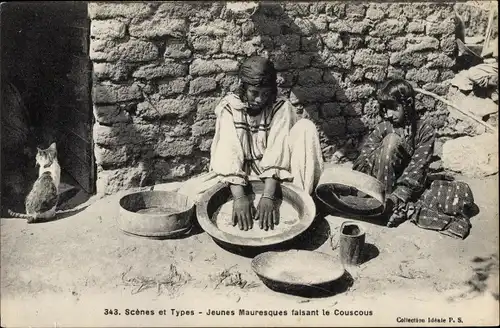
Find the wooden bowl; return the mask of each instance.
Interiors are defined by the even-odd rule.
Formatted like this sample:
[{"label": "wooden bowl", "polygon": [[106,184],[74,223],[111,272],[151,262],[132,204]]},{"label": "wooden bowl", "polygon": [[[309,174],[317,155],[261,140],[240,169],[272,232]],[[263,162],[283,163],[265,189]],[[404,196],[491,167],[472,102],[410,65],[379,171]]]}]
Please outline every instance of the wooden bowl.
[{"label": "wooden bowl", "polygon": [[178,193],[169,191],[157,191],[153,190],[130,193],[121,198],[119,202],[119,214],[117,221],[119,228],[126,233],[134,235],[158,239],[169,238],[175,238],[189,231],[192,226],[192,217],[194,213],[194,203],[187,197]]},{"label": "wooden bowl", "polygon": [[[280,223],[272,230],[265,231],[260,229],[258,222],[254,221],[253,229],[246,231],[239,230],[238,226],[233,227],[231,223],[232,197],[229,186],[221,182],[204,193],[197,204],[196,209],[198,221],[202,229],[206,232],[217,242],[227,245],[239,247],[266,247],[279,245],[291,240],[306,230],[313,222],[316,212],[315,205],[310,195],[292,184],[286,183],[282,184],[277,196],[280,208]],[[251,180],[246,191],[253,199],[256,207],[264,189],[264,183],[259,180]]]},{"label": "wooden bowl", "polygon": [[[331,210],[335,210],[348,215],[356,215],[368,217],[379,216],[384,212],[385,206],[385,193],[383,184],[375,178],[363,173],[344,166],[335,165],[325,169],[315,190],[315,194],[317,199]],[[361,198],[354,196],[341,196],[333,192],[331,188],[336,185],[354,188],[370,197],[366,198]]]},{"label": "wooden bowl", "polygon": [[345,272],[343,265],[337,262],[335,258],[327,254],[315,251],[297,250],[290,250],[282,252],[268,252],[260,254],[253,259],[251,265],[252,269],[266,286],[272,290],[279,292],[294,294],[305,294],[307,291],[318,294],[325,294],[334,293],[336,288],[335,283],[344,276]]}]

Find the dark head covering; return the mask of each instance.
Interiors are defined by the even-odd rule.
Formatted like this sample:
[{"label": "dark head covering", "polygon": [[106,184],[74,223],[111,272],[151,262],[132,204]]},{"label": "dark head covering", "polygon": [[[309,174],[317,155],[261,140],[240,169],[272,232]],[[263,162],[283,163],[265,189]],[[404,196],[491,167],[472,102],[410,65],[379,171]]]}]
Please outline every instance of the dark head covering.
[{"label": "dark head covering", "polygon": [[272,86],[276,85],[277,74],[274,65],[271,61],[266,58],[259,56],[252,56],[243,62],[240,67],[239,74],[240,78],[243,83],[255,86]]}]

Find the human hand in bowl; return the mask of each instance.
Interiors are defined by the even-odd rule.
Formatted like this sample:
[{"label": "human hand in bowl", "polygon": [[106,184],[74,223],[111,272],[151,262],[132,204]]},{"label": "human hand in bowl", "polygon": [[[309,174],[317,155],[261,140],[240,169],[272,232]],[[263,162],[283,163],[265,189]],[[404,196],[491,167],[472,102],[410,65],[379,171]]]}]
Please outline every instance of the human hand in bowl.
[{"label": "human hand in bowl", "polygon": [[246,230],[252,229],[253,225],[253,219],[255,211],[255,208],[252,201],[246,194],[235,199],[233,203],[232,222],[234,226],[238,225],[240,230]]},{"label": "human hand in bowl", "polygon": [[257,207],[255,219],[259,221],[260,228],[266,230],[266,231],[270,228],[272,231],[274,228],[274,226],[279,224],[279,215],[277,210],[276,203],[272,197],[266,197],[264,194],[261,198]]}]

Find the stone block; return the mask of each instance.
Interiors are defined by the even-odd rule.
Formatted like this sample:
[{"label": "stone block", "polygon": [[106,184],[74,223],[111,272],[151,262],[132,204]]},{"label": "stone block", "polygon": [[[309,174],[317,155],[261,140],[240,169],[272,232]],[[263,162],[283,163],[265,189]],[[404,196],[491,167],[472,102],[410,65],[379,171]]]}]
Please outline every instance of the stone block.
[{"label": "stone block", "polygon": [[150,144],[155,141],[158,136],[158,129],[156,125],[148,124],[140,124],[136,125],[119,123],[112,126],[105,126],[95,122],[93,130],[93,139],[96,144],[109,148],[110,147],[114,147],[126,145],[139,145]]},{"label": "stone block", "polygon": [[147,180],[147,171],[145,167],[141,165],[139,166],[100,171],[97,175],[96,188],[97,193],[100,193],[109,195],[123,190],[127,190],[132,188],[139,187]]},{"label": "stone block", "polygon": [[251,20],[247,20],[241,25],[242,33],[243,36],[249,36],[255,33],[255,25]]},{"label": "stone block", "polygon": [[278,72],[277,76],[278,84],[280,87],[284,87],[285,88],[293,86],[296,82],[297,79],[295,74],[291,72]]},{"label": "stone block", "polygon": [[188,30],[188,22],[184,19],[166,19],[161,17],[155,16],[153,19],[145,20],[135,23],[131,23],[128,29],[129,33],[132,37],[141,38],[157,38],[169,36],[179,38],[184,36]]},{"label": "stone block", "polygon": [[126,43],[119,45],[117,51],[119,52],[121,60],[131,62],[142,62],[157,59],[159,54],[158,49],[154,43],[138,40],[131,40]]},{"label": "stone block", "polygon": [[310,4],[309,13],[313,15],[318,15],[325,14],[326,12],[326,7],[327,3],[325,2],[315,2]]},{"label": "stone block", "polygon": [[211,150],[211,146],[213,141],[213,138],[211,137],[204,137],[206,138],[201,138],[199,142],[198,147],[199,150],[204,152],[208,152]]},{"label": "stone block", "polygon": [[343,74],[340,72],[336,72],[338,71],[324,69],[323,80],[325,82],[334,85],[339,85],[341,82],[343,78]]},{"label": "stone block", "polygon": [[411,69],[407,72],[406,77],[406,79],[418,82],[436,82],[438,79],[439,75],[439,71],[437,70],[428,69],[424,67],[417,69]]},{"label": "stone block", "polygon": [[361,48],[365,48],[365,45],[364,38],[360,36],[351,35],[347,35],[345,36],[347,37],[342,40],[344,47],[344,49],[347,49],[352,50],[350,49],[356,50]]},{"label": "stone block", "polygon": [[111,149],[103,148],[99,146],[95,146],[94,151],[96,164],[101,166],[112,167],[116,167],[124,164],[134,155],[129,154],[129,147],[125,146],[115,147]]},{"label": "stone block", "polygon": [[341,103],[333,102],[329,102],[327,103],[323,103],[320,108],[322,117],[326,119],[330,119],[329,118],[341,116],[342,108],[340,104]]},{"label": "stone block", "polygon": [[274,38],[274,49],[279,50],[287,52],[292,52],[299,51],[300,49],[300,41],[301,37],[298,35],[291,34],[287,34],[285,35],[281,35]]},{"label": "stone block", "polygon": [[426,30],[426,34],[432,36],[447,36],[454,35],[455,33],[455,22],[453,17],[448,17],[448,18],[434,22],[427,22]]},{"label": "stone block", "polygon": [[412,53],[404,51],[402,52],[398,52],[391,54],[390,60],[390,64],[392,65],[407,66],[419,67],[423,66],[426,62],[427,59],[425,54],[421,53]]},{"label": "stone block", "polygon": [[298,103],[306,103],[327,102],[332,101],[335,95],[334,91],[330,86],[326,85],[317,85],[319,86],[309,87],[300,86],[292,88],[291,93],[290,99],[293,104]]},{"label": "stone block", "polygon": [[177,94],[183,93],[186,88],[188,81],[184,78],[178,78],[172,80],[161,82],[158,85],[158,90],[161,95],[169,96]]},{"label": "stone block", "polygon": [[192,53],[192,51],[188,48],[186,43],[182,41],[172,41],[168,42],[165,49],[164,56],[166,58],[187,58],[191,57]]},{"label": "stone block", "polygon": [[446,141],[443,146],[443,152],[442,159],[444,168],[452,171],[461,173],[466,176],[477,178],[492,175],[498,173],[498,134],[487,133],[478,136],[472,137],[467,136],[458,138],[453,140]]},{"label": "stone block", "polygon": [[204,97],[199,100],[199,101],[197,105],[197,120],[200,120],[210,118],[215,118],[215,110],[216,106],[220,103],[221,99],[220,97]]},{"label": "stone block", "polygon": [[301,40],[301,50],[305,52],[314,52],[321,51],[323,47],[323,43],[321,38],[317,36],[311,36],[309,37],[302,37]]},{"label": "stone block", "polygon": [[351,102],[358,101],[361,99],[365,99],[373,95],[376,89],[372,85],[368,84],[361,84],[348,88],[344,90],[337,90],[336,95],[336,99],[341,102]]},{"label": "stone block", "polygon": [[256,33],[260,35],[277,36],[282,35],[282,26],[280,21],[275,19],[271,19],[263,15],[255,15],[252,20],[256,29]]},{"label": "stone block", "polygon": [[379,8],[378,4],[374,3],[371,3],[367,9],[366,13],[366,17],[369,19],[376,21],[378,21],[384,18],[385,17],[385,13],[383,9]]},{"label": "stone block", "polygon": [[328,32],[328,33],[321,35],[324,45],[329,49],[335,50],[339,50],[343,48],[343,44],[341,39],[339,33],[332,32]]},{"label": "stone block", "polygon": [[206,60],[200,59],[195,59],[190,66],[190,75],[205,75],[224,72],[237,72],[239,67],[239,63],[237,61],[229,59]]},{"label": "stone block", "polygon": [[210,22],[199,25],[190,29],[190,33],[196,35],[204,35],[211,36],[220,37],[232,34],[233,35],[239,35],[240,27],[233,22],[228,21],[220,19],[216,19]]},{"label": "stone block", "polygon": [[412,43],[407,46],[406,51],[409,52],[414,52],[431,50],[435,50],[439,49],[439,40],[433,37],[425,36],[421,37],[415,37],[410,39]]},{"label": "stone block", "polygon": [[417,94],[415,98],[415,108],[418,112],[422,113],[424,112],[433,111],[436,103],[436,100],[432,97],[421,94]]},{"label": "stone block", "polygon": [[298,85],[309,86],[322,83],[323,70],[316,68],[308,68],[310,69],[303,70],[299,72],[298,81]]},{"label": "stone block", "polygon": [[365,43],[367,48],[372,49],[378,52],[382,52],[386,50],[386,44],[385,46],[386,41],[376,37],[366,36],[365,39]]},{"label": "stone block", "polygon": [[388,69],[387,78],[390,79],[404,79],[406,74],[404,70],[396,68],[392,67],[394,66],[389,66]]},{"label": "stone block", "polygon": [[377,24],[374,27],[370,32],[371,36],[383,37],[387,37],[389,36],[402,34],[404,32],[406,24],[406,19],[398,18],[400,19],[388,19]]},{"label": "stone block", "polygon": [[329,119],[322,123],[321,128],[327,137],[344,137],[346,132],[346,122],[345,118],[341,117],[337,117]]},{"label": "stone block", "polygon": [[126,25],[118,20],[93,20],[91,23],[90,32],[91,36],[100,39],[119,39],[124,37],[126,32]]},{"label": "stone block", "polygon": [[375,99],[372,98],[368,100],[364,105],[363,113],[368,116],[371,117],[375,117],[379,115],[380,106],[379,102]]},{"label": "stone block", "polygon": [[411,19],[427,19],[433,15],[438,10],[436,4],[430,3],[415,3],[411,5],[402,5],[402,16]]},{"label": "stone block", "polygon": [[449,84],[445,83],[439,83],[431,82],[426,84],[425,84],[421,87],[425,90],[427,90],[435,93],[439,95],[444,96],[447,94],[449,88]]},{"label": "stone block", "polygon": [[191,126],[184,123],[176,123],[173,128],[168,134],[170,136],[174,137],[189,136],[191,133]]},{"label": "stone block", "polygon": [[105,61],[140,62],[153,60],[158,57],[158,49],[153,43],[139,40],[130,40],[124,43],[119,43],[109,40],[91,40],[90,47],[90,51],[89,55],[91,60]]},{"label": "stone block", "polygon": [[427,56],[427,60],[428,62],[426,65],[427,68],[452,68],[455,64],[455,60],[452,58],[442,53],[432,53]]},{"label": "stone block", "polygon": [[327,2],[327,3],[325,7],[325,11],[327,15],[332,16],[337,18],[341,18],[345,17],[346,11],[346,3],[340,2]]},{"label": "stone block", "polygon": [[139,87],[135,84],[129,85],[118,85],[110,83],[103,82],[94,84],[93,89],[92,97],[94,103],[99,104],[109,104],[126,101],[142,99],[142,93]]},{"label": "stone block", "polygon": [[239,79],[237,75],[232,75],[221,73],[222,77],[218,80],[217,81],[220,86],[223,93],[236,92],[237,92],[239,85]]},{"label": "stone block", "polygon": [[316,17],[311,19],[313,24],[314,25],[317,32],[324,32],[328,30],[328,24],[329,24],[326,16],[324,15],[320,15]]},{"label": "stone block", "polygon": [[339,20],[329,23],[329,30],[339,33],[346,33],[355,34],[366,35],[372,27],[372,22],[366,19],[361,21],[355,21]]},{"label": "stone block", "polygon": [[395,37],[387,42],[387,49],[391,51],[401,51],[405,49],[406,47],[407,42],[407,38],[405,37]]},{"label": "stone block", "polygon": [[155,151],[158,156],[165,157],[190,156],[193,153],[195,144],[193,140],[175,139],[168,137],[164,140],[160,141],[156,147]]},{"label": "stone block", "polygon": [[104,19],[121,17],[126,18],[137,18],[135,19],[145,18],[151,15],[154,10],[152,4],[146,3],[116,3],[96,2],[92,2],[88,4],[88,14],[90,19]]},{"label": "stone block", "polygon": [[148,120],[159,119],[170,116],[177,117],[183,117],[189,114],[195,110],[195,103],[192,99],[188,98],[182,99],[166,99],[155,101],[152,105],[149,101],[143,102],[138,104],[137,111],[139,115]]},{"label": "stone block", "polygon": [[204,119],[206,120],[201,120],[194,123],[192,127],[192,135],[195,136],[201,136],[214,133],[215,132],[216,120],[214,119]]},{"label": "stone block", "polygon": [[371,81],[378,82],[382,82],[386,79],[387,75],[387,67],[385,66],[368,66],[364,68],[364,78]]},{"label": "stone block", "polygon": [[400,3],[393,3],[389,4],[387,9],[386,12],[388,18],[398,18],[402,16],[402,13],[404,4]]},{"label": "stone block", "polygon": [[312,55],[307,53],[302,53],[298,52],[292,53],[277,52],[272,54],[270,56],[274,63],[277,71],[282,71],[291,69],[295,69],[309,67],[312,59]]},{"label": "stone block", "polygon": [[363,67],[355,67],[355,68],[346,78],[345,82],[348,84],[350,83],[361,82],[364,80],[365,72],[365,68]]},{"label": "stone block", "polygon": [[167,77],[182,77],[188,75],[188,69],[187,65],[174,63],[175,62],[166,62],[162,64],[151,64],[144,66],[140,67],[133,73],[133,77],[138,78],[150,80],[155,79]]},{"label": "stone block", "polygon": [[363,103],[359,102],[354,102],[350,103],[341,103],[342,111],[342,115],[346,117],[358,117],[362,115],[363,115]]},{"label": "stone block", "polygon": [[424,33],[425,31],[425,26],[426,26],[423,20],[415,20],[417,21],[412,21],[408,23],[407,28],[407,32],[417,34]]},{"label": "stone block", "polygon": [[440,47],[442,51],[445,55],[453,56],[457,51],[457,46],[456,41],[454,36],[452,37],[446,37],[440,40]]},{"label": "stone block", "polygon": [[317,32],[316,26],[314,24],[310,19],[305,19],[297,17],[294,21],[298,33],[303,36],[309,36]]},{"label": "stone block", "polygon": [[110,105],[93,105],[93,111],[96,121],[103,124],[128,123],[132,121],[132,119],[127,111],[121,110],[120,106],[116,104]]},{"label": "stone block", "polygon": [[205,36],[199,36],[201,37],[197,37],[192,40],[192,48],[197,51],[203,52],[210,55],[210,54],[214,54],[220,52],[222,43],[222,40],[211,38],[213,37]]},{"label": "stone block", "polygon": [[181,18],[195,20],[202,20],[206,21],[208,19],[214,20],[220,16],[225,5],[224,3],[216,2],[188,2],[190,1],[184,2],[171,1],[167,2],[161,2],[156,12],[156,15],[164,19]]},{"label": "stone block", "polygon": [[361,18],[365,17],[365,16],[367,9],[367,5],[363,3],[347,3],[345,12],[347,17]]},{"label": "stone block", "polygon": [[446,69],[441,71],[440,78],[441,81],[445,81],[451,79],[455,77],[455,73],[454,71],[449,69]]},{"label": "stone block", "polygon": [[357,50],[353,59],[353,63],[356,65],[365,65],[370,66],[374,65],[383,66],[388,66],[389,56],[385,54],[380,54],[376,53],[371,49],[360,49]]},{"label": "stone block", "polygon": [[336,53],[328,50],[324,50],[318,54],[313,57],[312,62],[312,66],[321,68],[328,67],[334,67],[344,69],[350,69],[352,66],[353,54],[352,50],[346,53]]},{"label": "stone block", "polygon": [[206,92],[211,91],[216,89],[217,85],[215,79],[206,77],[198,77],[190,82],[190,86],[189,91],[190,94],[195,95]]},{"label": "stone block", "polygon": [[102,80],[123,81],[128,79],[132,70],[133,70],[134,66],[126,63],[99,63],[93,62],[93,74],[94,78],[98,81]]},{"label": "stone block", "polygon": [[293,16],[299,16],[299,17],[303,16],[307,16],[309,13],[309,8],[311,4],[312,3],[304,2],[286,2],[288,3],[284,3],[284,8],[286,12]]},{"label": "stone block", "polygon": [[360,135],[365,133],[368,129],[365,125],[365,123],[358,117],[355,117],[351,118],[347,118],[346,121],[347,132],[350,134],[355,135]]}]

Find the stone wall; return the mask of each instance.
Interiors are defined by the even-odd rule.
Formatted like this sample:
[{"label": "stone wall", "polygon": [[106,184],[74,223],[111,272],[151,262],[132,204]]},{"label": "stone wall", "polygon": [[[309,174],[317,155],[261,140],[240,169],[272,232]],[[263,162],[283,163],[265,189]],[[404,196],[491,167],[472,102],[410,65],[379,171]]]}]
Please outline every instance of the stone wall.
[{"label": "stone wall", "polygon": [[[444,81],[453,77],[456,52],[453,3],[349,3],[345,2],[261,4],[258,10],[250,5],[246,8],[220,2],[136,3],[99,3],[90,3],[91,33],[90,55],[93,62],[93,97],[96,122],[94,128],[95,155],[98,167],[97,192],[113,192],[120,189],[182,179],[198,173],[208,167],[210,146],[215,124],[214,107],[220,97],[237,87],[237,68],[242,59],[253,54],[264,54],[274,60],[280,76],[280,94],[288,96],[301,115],[311,118],[317,124],[326,160],[337,150],[347,146],[354,148],[378,121],[375,93],[381,82],[390,77],[403,77],[422,87],[442,95],[448,90]],[[424,117],[428,117],[440,131],[448,124],[448,110],[432,99],[418,96],[417,107]]]}]

